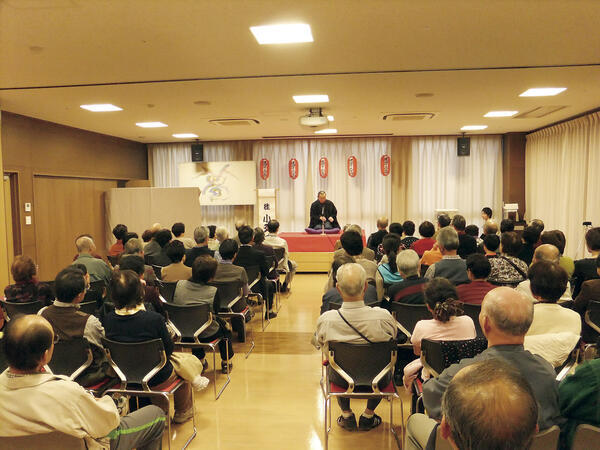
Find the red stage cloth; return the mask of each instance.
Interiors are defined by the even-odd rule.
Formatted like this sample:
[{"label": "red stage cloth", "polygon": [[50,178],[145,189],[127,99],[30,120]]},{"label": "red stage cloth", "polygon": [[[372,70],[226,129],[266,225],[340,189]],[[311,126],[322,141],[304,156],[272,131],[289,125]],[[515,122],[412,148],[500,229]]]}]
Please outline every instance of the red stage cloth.
[{"label": "red stage cloth", "polygon": [[[340,239],[341,233],[337,234],[309,234],[305,232],[291,232],[283,233],[284,232],[278,234],[278,236],[286,240],[288,244],[288,252],[333,252],[334,248],[335,242]],[[364,233],[363,236],[363,245],[365,241]]]}]

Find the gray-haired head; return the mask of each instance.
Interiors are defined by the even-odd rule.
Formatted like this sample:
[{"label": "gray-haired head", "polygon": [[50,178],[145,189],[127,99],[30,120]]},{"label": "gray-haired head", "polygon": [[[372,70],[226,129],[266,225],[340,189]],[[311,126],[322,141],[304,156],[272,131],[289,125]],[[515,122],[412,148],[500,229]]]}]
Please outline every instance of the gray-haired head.
[{"label": "gray-haired head", "polygon": [[143,251],[143,243],[141,239],[137,238],[133,238],[129,240],[128,240],[124,247],[124,254],[129,255],[141,254]]},{"label": "gray-haired head", "polygon": [[439,230],[437,237],[437,242],[440,248],[447,251],[457,250],[459,245],[459,241],[457,231],[452,227],[448,226],[443,228]]},{"label": "gray-haired head", "polygon": [[405,278],[419,274],[419,267],[420,259],[417,253],[411,249],[401,251],[397,256],[396,261],[397,267],[399,271]]},{"label": "gray-haired head", "polygon": [[530,328],[533,318],[533,302],[523,294],[509,287],[498,287],[488,292],[482,301],[481,317],[488,317],[492,325],[502,334],[513,337],[518,336],[524,336]]},{"label": "gray-haired head", "polygon": [[197,244],[201,244],[205,242],[208,238],[209,232],[208,228],[207,228],[203,226],[199,226],[195,228],[194,233],[194,239]]},{"label": "gray-haired head", "polygon": [[344,300],[348,298],[353,299],[359,297],[362,299],[362,295],[365,288],[366,278],[366,273],[362,266],[356,263],[349,263],[341,266],[337,271],[336,277],[337,281],[337,286]]},{"label": "gray-haired head", "polygon": [[222,227],[218,227],[215,231],[215,237],[219,242],[223,242],[224,240],[228,239],[229,235],[229,234],[226,228]]},{"label": "gray-haired head", "polygon": [[77,249],[79,253],[90,253],[95,250],[95,245],[93,240],[88,236],[81,236],[76,240],[75,244]]}]

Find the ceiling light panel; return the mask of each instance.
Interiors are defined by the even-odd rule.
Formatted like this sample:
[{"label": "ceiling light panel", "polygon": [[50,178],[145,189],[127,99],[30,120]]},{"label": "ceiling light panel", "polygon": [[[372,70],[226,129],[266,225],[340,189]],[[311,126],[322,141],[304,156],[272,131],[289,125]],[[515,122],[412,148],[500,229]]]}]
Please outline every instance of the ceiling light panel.
[{"label": "ceiling light panel", "polygon": [[161,122],[138,122],[140,123],[136,123],[136,126],[144,128],[154,128],[167,127],[168,125]]},{"label": "ceiling light panel", "polygon": [[333,134],[337,133],[337,129],[329,128],[325,129],[323,129],[321,130],[315,131],[315,134]]},{"label": "ceiling light panel", "polygon": [[466,125],[468,126],[464,126],[460,129],[463,131],[474,131],[483,130],[487,128],[487,125]]},{"label": "ceiling light panel", "polygon": [[302,103],[325,103],[329,102],[329,98],[328,95],[320,94],[314,94],[312,95],[294,95],[293,98],[294,101],[299,104]]},{"label": "ceiling light panel", "polygon": [[122,108],[112,104],[88,104],[86,105],[80,105],[81,108],[92,112],[105,112],[118,111],[122,111]]},{"label": "ceiling light panel", "polygon": [[550,96],[554,96],[568,89],[564,87],[553,87],[551,88],[532,88],[527,90],[519,95],[521,97],[531,97]]},{"label": "ceiling light panel", "polygon": [[173,137],[178,138],[184,139],[185,138],[198,138],[198,135],[197,135],[193,133],[178,133],[172,135]]},{"label": "ceiling light panel", "polygon": [[259,44],[263,45],[270,44],[287,44],[296,43],[313,42],[313,38],[310,26],[307,24],[298,23],[294,24],[280,24],[261,26],[254,26],[249,28]]},{"label": "ceiling light panel", "polygon": [[498,117],[511,117],[517,114],[519,112],[517,111],[490,111],[483,116],[485,117],[493,117],[491,118]]}]

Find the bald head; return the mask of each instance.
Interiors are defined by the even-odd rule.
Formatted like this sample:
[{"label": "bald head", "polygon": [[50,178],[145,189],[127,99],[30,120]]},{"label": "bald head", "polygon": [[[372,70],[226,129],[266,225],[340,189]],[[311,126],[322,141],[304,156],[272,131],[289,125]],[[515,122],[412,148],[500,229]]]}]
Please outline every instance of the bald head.
[{"label": "bald head", "polygon": [[337,281],[337,287],[344,301],[362,300],[366,281],[366,273],[362,266],[356,263],[349,263],[341,266],[337,271],[336,277]]},{"label": "bald head", "polygon": [[90,237],[86,236],[81,236],[83,237],[79,237],[76,241],[76,247],[79,253],[90,253],[95,250],[95,245],[93,241]]},{"label": "bald head", "polygon": [[450,383],[442,398],[442,418],[441,432],[443,437],[452,441],[457,448],[464,449],[494,448],[499,449],[529,448],[536,431],[538,408],[534,394],[527,380],[513,367],[502,359],[489,359],[468,366],[460,370]]},{"label": "bald head", "polygon": [[32,371],[38,368],[46,352],[51,349],[53,341],[54,335],[52,327],[46,319],[38,315],[22,315],[13,319],[7,324],[4,336],[2,340],[3,349],[10,367],[19,371]]},{"label": "bald head", "polygon": [[526,296],[511,288],[507,287],[498,287],[488,292],[484,298],[480,315],[480,322],[486,338],[491,333],[493,339],[489,338],[491,346],[496,338],[505,339],[523,338],[527,332],[533,320],[533,303]]},{"label": "bald head", "polygon": [[150,230],[152,233],[153,234],[157,233],[159,231],[163,228],[161,224],[159,223],[155,223],[151,226]]},{"label": "bald head", "polygon": [[534,255],[534,261],[546,261],[556,263],[558,263],[560,259],[560,253],[557,247],[551,244],[543,244],[536,248]]}]

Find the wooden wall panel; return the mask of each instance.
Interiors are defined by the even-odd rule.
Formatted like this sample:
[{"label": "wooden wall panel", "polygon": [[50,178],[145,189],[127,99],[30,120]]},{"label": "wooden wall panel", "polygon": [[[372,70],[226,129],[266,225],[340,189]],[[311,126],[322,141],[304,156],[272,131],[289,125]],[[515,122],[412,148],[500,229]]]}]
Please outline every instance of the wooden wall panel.
[{"label": "wooden wall panel", "polygon": [[[105,215],[104,192],[109,189],[117,187],[117,181],[56,177],[34,176],[34,195],[36,207],[34,214],[35,237],[37,242],[42,244],[37,246],[36,262],[39,266],[39,276],[41,280],[52,280],[60,270],[71,263],[76,252],[74,241],[80,234],[92,234],[99,252],[104,256],[106,247],[104,227]],[[57,198],[62,200],[56,203]]]},{"label": "wooden wall panel", "polygon": [[519,215],[522,220],[526,211],[525,196],[525,159],[526,133],[508,133],[503,136],[503,203],[518,203],[519,207]]}]

